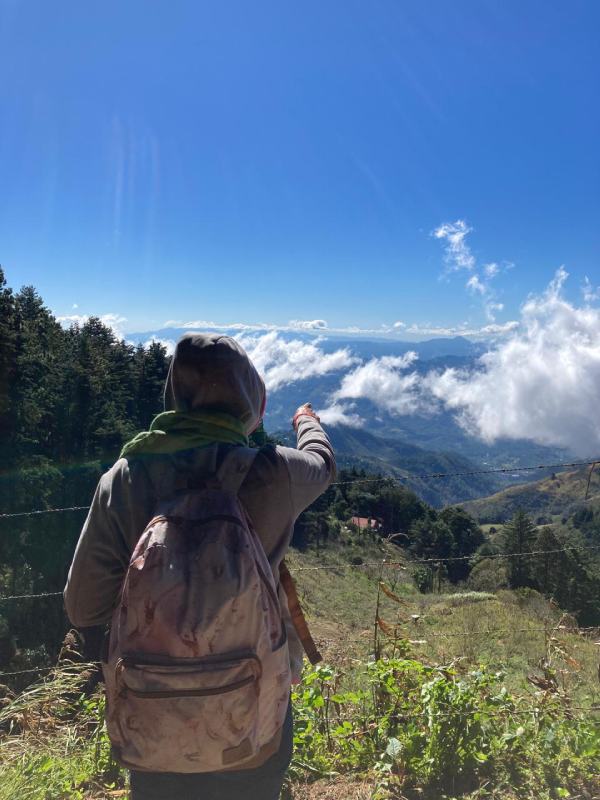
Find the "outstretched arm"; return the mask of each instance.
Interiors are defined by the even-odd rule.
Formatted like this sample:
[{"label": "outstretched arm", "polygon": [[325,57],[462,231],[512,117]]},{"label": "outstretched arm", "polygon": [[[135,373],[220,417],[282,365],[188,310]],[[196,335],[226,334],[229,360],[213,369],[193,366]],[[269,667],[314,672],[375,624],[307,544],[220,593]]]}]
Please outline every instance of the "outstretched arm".
[{"label": "outstretched arm", "polygon": [[278,448],[288,467],[290,479],[290,491],[294,517],[297,516],[324,492],[335,477],[336,471],[335,457],[331,443],[311,405],[307,403],[299,408],[293,418],[293,423],[297,436],[297,449],[289,448]]}]

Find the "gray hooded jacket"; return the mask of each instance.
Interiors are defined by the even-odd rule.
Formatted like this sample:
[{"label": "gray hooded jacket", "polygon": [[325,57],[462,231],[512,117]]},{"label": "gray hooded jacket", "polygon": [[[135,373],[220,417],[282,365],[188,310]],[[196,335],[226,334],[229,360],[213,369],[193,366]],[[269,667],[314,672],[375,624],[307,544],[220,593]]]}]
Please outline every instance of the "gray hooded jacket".
[{"label": "gray hooded jacket", "polygon": [[[168,495],[182,469],[191,470],[200,477],[215,472],[232,445],[217,444],[207,447],[166,456],[122,458],[101,478],[77,545],[64,594],[67,613],[73,625],[82,628],[106,624],[110,621],[133,549],[154,511],[158,496]],[[315,418],[300,416],[297,429],[297,448],[265,446],[260,450],[238,494],[255,525],[277,580],[280,563],[289,547],[295,520],[327,487],[335,476],[335,459],[329,439]],[[242,421],[248,434],[255,429],[263,415],[265,403],[265,388],[262,380],[241,346],[228,336],[188,334],[178,342],[165,387],[165,408],[186,411],[202,409],[229,413]],[[287,623],[293,675],[298,678],[302,660],[301,648],[290,621],[284,592],[279,592]]]}]

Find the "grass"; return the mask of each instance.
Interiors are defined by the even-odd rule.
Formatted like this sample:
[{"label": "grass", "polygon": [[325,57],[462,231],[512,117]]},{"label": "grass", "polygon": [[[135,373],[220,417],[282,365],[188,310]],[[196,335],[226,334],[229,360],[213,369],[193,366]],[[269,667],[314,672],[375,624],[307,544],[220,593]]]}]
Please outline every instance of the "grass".
[{"label": "grass", "polygon": [[30,687],[4,704],[0,712],[0,750],[0,800],[83,800],[87,798],[108,798],[124,780],[120,771],[110,758],[109,743],[102,723],[104,703],[100,692],[89,698],[82,692],[94,671],[93,665],[64,665],[49,675],[47,679]]},{"label": "grass", "polygon": [[600,703],[600,685],[598,678],[600,629],[582,636],[571,617],[565,616],[537,592],[516,593],[505,589],[494,593],[473,591],[421,594],[415,589],[409,570],[390,567],[351,567],[350,560],[360,558],[365,562],[380,561],[384,556],[398,561],[398,550],[372,541],[365,534],[334,544],[324,552],[291,553],[290,568],[338,565],[338,570],[296,571],[295,580],[315,637],[326,659],[332,663],[345,664],[355,658],[365,658],[372,650],[374,616],[380,577],[404,601],[399,605],[382,594],[380,598],[380,617],[391,625],[398,625],[401,632],[411,641],[420,658],[430,663],[444,663],[460,659],[464,664],[474,666],[482,664],[492,669],[506,671],[506,680],[510,690],[531,692],[534,686],[528,678],[544,678],[544,668],[554,670],[560,687],[572,694],[577,704]]},{"label": "grass", "polygon": [[[576,707],[600,704],[597,673],[600,650],[593,639],[579,634],[571,621],[536,593],[452,591],[425,595],[416,591],[409,568],[369,566],[385,557],[398,561],[399,550],[365,535],[348,533],[322,551],[291,552],[289,559],[313,632],[329,666],[307,672],[295,698],[297,721],[296,755],[285,797],[289,800],[358,800],[369,798],[461,798],[465,800],[555,800],[560,797],[598,798],[600,790],[589,773],[600,773],[600,741]],[[88,697],[81,691],[90,674],[85,667],[69,667],[53,674],[0,706],[0,800],[104,800],[126,796],[125,774],[112,762],[102,722],[103,702],[99,693]],[[430,728],[428,712],[441,702],[460,713],[447,729]],[[470,732],[461,746],[471,756],[465,771],[453,773],[458,751],[452,737]],[[372,665],[374,635],[387,660]],[[501,715],[478,719],[477,708],[487,708]],[[523,716],[519,709],[548,708],[545,718],[536,712]],[[443,763],[447,772],[436,777],[433,765]],[[397,713],[398,703],[406,703],[405,717]],[[378,603],[380,623],[375,633],[374,620]],[[433,760],[429,766],[422,758],[428,752]],[[451,752],[439,751],[448,742]],[[382,579],[388,594],[379,588]]]}]

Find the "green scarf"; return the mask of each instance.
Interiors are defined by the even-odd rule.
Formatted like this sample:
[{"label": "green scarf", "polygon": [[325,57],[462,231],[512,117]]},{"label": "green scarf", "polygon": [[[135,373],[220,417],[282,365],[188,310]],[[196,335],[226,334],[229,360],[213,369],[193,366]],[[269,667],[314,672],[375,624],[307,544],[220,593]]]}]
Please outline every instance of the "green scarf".
[{"label": "green scarf", "polygon": [[191,412],[167,411],[155,417],[150,426],[150,430],[139,433],[123,447],[120,457],[142,454],[167,454],[189,449],[203,447],[216,443],[227,443],[248,446],[248,438],[245,433],[243,424],[237,419],[229,414],[216,412]]}]

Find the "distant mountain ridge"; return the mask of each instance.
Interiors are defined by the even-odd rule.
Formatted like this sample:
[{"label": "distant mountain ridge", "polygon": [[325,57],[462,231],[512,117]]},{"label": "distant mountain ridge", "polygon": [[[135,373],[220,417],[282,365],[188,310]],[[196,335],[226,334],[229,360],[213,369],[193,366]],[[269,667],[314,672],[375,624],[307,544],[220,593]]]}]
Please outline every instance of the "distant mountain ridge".
[{"label": "distant mountain ridge", "polygon": [[589,486],[589,493],[586,501],[586,492],[588,488],[589,466],[576,470],[562,471],[528,484],[510,487],[487,497],[483,497],[464,503],[464,507],[481,523],[503,523],[509,520],[517,510],[523,510],[533,517],[546,519],[558,515],[569,517],[583,507],[600,508],[600,477],[597,468],[592,474]]},{"label": "distant mountain ridge", "polygon": [[[370,473],[388,475],[395,478],[414,491],[425,501],[436,507],[459,503],[494,491],[501,483],[495,476],[451,476],[443,478],[423,478],[419,476],[435,473],[475,472],[479,467],[476,463],[457,454],[429,451],[405,441],[388,437],[384,438],[365,430],[339,426],[328,430],[335,452],[339,468],[355,467],[361,468]],[[294,437],[290,430],[277,433],[276,437],[287,444],[293,444]],[[368,493],[368,483],[364,490]]]},{"label": "distant mountain ridge", "polygon": [[[410,341],[397,339],[383,335],[366,336],[359,334],[331,332],[327,328],[310,330],[272,328],[282,338],[287,341],[294,339],[309,342],[319,341],[319,347],[325,352],[331,352],[342,347],[350,347],[357,356],[364,358],[379,357],[387,355],[402,355],[411,351],[416,352],[419,358],[425,360],[438,357],[455,356],[475,358],[487,349],[481,344],[462,336],[432,338],[421,341]],[[270,332],[270,328],[243,328],[234,326],[227,328],[206,326],[197,328],[191,327],[166,327],[143,332],[126,333],[127,340],[136,343],[144,343],[154,338],[159,340],[176,342],[182,335],[196,331],[218,333],[231,336],[257,336]]]}]

